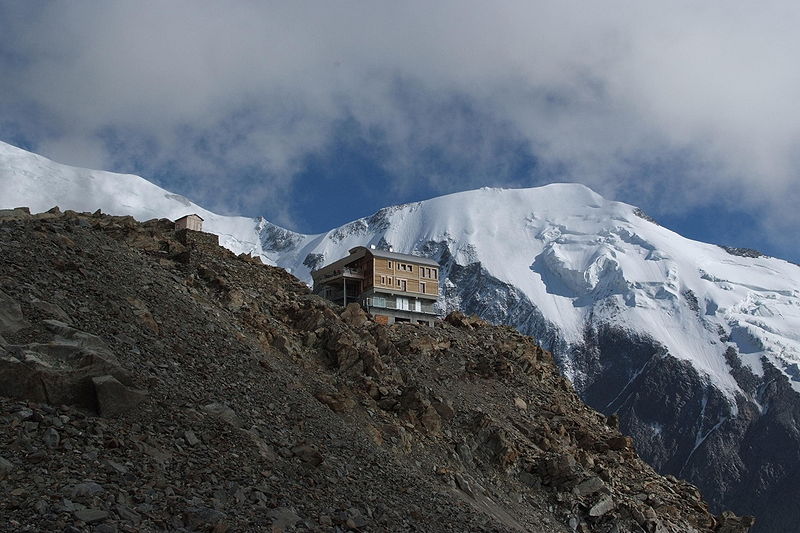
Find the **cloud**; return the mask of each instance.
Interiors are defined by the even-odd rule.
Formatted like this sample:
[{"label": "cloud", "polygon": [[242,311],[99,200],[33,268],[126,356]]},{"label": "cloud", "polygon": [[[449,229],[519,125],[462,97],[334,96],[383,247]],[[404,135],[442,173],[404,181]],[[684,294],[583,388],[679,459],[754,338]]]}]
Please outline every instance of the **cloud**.
[{"label": "cloud", "polygon": [[791,2],[742,3],[738,2],[501,2],[351,2],[229,3],[177,0],[170,2],[49,3],[34,9],[14,3],[0,7],[0,132],[13,128],[42,152],[66,163],[133,170],[170,184],[190,179],[200,187],[192,198],[224,211],[265,209],[271,218],[290,224],[299,216],[288,209],[286,199],[305,187],[296,181],[308,156],[329,150],[346,122],[355,122],[360,136],[374,146],[398,193],[422,187],[435,193],[487,185],[531,185],[552,180],[581,181],[603,192],[669,214],[720,203],[758,212],[767,228],[797,229],[800,126],[800,65],[794,56],[800,42],[795,26],[800,6]]}]

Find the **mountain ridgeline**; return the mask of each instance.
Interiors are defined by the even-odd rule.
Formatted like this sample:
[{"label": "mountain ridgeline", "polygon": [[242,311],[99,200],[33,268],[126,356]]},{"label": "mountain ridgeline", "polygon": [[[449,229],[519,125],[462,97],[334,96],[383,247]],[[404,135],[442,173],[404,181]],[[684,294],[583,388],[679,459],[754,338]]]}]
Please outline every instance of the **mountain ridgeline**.
[{"label": "mountain ridgeline", "polygon": [[344,309],[311,294],[307,286],[283,270],[217,246],[216,236],[181,229],[166,219],[137,223],[133,218],[55,210],[38,215],[20,209],[0,212],[0,414],[4,429],[0,438],[1,529],[9,531],[433,531],[632,532],[647,531],[745,533],[753,520],[726,512],[714,517],[695,486],[671,476],[661,476],[637,456],[631,439],[616,430],[617,420],[586,407],[557,368],[550,353],[516,330],[454,312],[433,326],[377,324],[354,303]]},{"label": "mountain ridgeline", "polygon": [[321,235],[303,235],[260,219],[219,216],[136,177],[67,167],[0,143],[0,195],[6,207],[26,205],[38,212],[55,205],[84,212],[97,209],[142,220],[198,213],[205,219],[205,230],[219,235],[219,243],[238,254],[249,253],[310,283],[310,271],[346,255],[352,246],[371,246],[433,258],[441,265],[441,313],[457,310],[528,334],[549,352],[579,394],[592,408],[619,418],[622,433],[632,435],[640,454],[661,472],[687,479],[700,486],[715,512],[727,508],[759,517],[755,531],[796,531],[800,510],[793,503],[800,495],[800,277],[799,266],[750,251],[691,241],[661,226],[636,207],[606,199],[580,184],[556,184],[533,189],[508,190],[487,188],[384,209]]}]

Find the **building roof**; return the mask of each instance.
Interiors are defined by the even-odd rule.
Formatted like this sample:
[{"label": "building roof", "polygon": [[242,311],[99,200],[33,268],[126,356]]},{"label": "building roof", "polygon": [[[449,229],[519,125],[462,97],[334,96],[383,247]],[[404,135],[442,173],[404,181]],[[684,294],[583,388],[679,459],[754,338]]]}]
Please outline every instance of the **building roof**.
[{"label": "building roof", "polygon": [[364,246],[358,246],[349,250],[350,255],[328,264],[310,273],[315,281],[325,276],[332,271],[343,267],[363,257],[368,253],[376,257],[407,262],[435,267],[439,267],[438,263],[428,258],[418,256],[368,248]]},{"label": "building roof", "polygon": [[175,220],[175,222],[187,218],[191,216],[194,216],[200,219],[201,221],[204,220],[204,219],[195,213],[190,214],[186,215],[185,215]]},{"label": "building roof", "polygon": [[401,261],[411,262],[425,265],[438,267],[440,265],[435,261],[428,258],[410,254],[406,254],[389,251],[367,248],[362,246],[358,246],[351,249],[348,251],[352,254],[362,249],[369,252],[376,257]]}]

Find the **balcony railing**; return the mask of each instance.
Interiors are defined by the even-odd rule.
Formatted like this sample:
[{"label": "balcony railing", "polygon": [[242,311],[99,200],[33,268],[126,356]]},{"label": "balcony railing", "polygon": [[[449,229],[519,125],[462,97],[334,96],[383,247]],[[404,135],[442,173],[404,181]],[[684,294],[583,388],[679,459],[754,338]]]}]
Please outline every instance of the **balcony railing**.
[{"label": "balcony railing", "polygon": [[340,277],[344,276],[349,278],[362,279],[364,278],[363,274],[360,270],[346,267],[341,269],[337,269],[326,275],[322,277],[322,280],[327,280],[333,278]]},{"label": "balcony railing", "polygon": [[380,298],[367,298],[361,303],[367,307],[400,310],[415,312],[419,312],[427,314],[438,314],[433,305],[427,304],[422,304],[418,309],[413,305],[409,305],[408,308],[397,307],[396,303],[392,301]]}]

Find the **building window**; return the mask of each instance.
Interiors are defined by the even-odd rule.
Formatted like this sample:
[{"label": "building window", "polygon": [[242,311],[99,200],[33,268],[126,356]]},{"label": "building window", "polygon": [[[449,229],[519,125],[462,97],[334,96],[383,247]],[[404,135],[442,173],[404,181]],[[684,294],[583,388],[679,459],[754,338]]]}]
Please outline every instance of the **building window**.
[{"label": "building window", "polygon": [[433,274],[433,279],[437,279],[437,270],[434,269],[432,272]]},{"label": "building window", "polygon": [[412,272],[413,272],[413,265],[409,265],[409,271]]},{"label": "building window", "polygon": [[424,294],[426,291],[426,284],[423,282],[421,282],[420,285],[420,292]]},{"label": "building window", "polygon": [[386,276],[382,276],[384,275],[380,276],[380,283],[383,285],[387,284],[386,283]]},{"label": "building window", "polygon": [[392,261],[388,261],[388,269],[392,269],[393,267],[393,263]]}]

